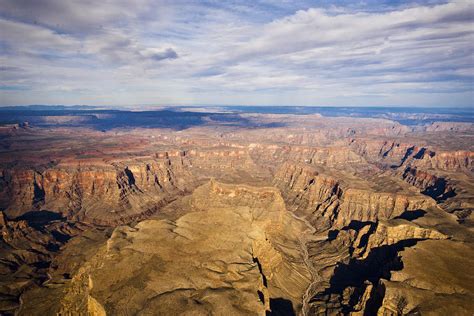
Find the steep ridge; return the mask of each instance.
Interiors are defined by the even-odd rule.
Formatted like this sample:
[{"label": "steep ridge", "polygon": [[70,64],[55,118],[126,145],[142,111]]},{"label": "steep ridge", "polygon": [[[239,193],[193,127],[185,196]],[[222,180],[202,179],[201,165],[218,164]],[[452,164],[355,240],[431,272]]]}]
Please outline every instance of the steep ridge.
[{"label": "steep ridge", "polygon": [[312,315],[341,313],[355,315],[374,314],[379,310],[384,294],[379,286],[379,282],[390,280],[391,271],[403,269],[403,263],[398,255],[399,251],[414,245],[419,241],[429,239],[447,239],[447,236],[432,229],[424,228],[404,220],[389,220],[391,221],[365,222],[353,221],[351,225],[338,231],[336,237],[330,238],[329,242],[317,242],[310,245],[310,252],[314,267],[320,277],[313,287],[308,313]]},{"label": "steep ridge", "polygon": [[382,192],[375,191],[369,187],[362,189],[354,188],[332,177],[321,175],[312,166],[286,163],[275,173],[274,185],[280,189],[291,207],[295,212],[309,216],[311,222],[319,228],[328,228],[333,226],[341,228],[354,220],[363,221],[375,221],[379,219],[388,219],[396,217],[407,211],[411,211],[426,208],[435,204],[434,201],[421,195],[412,194],[409,196],[402,193]]},{"label": "steep ridge", "polygon": [[[474,206],[474,200],[472,182],[474,152],[467,150],[457,150],[435,149],[429,146],[417,146],[412,143],[404,143],[393,141],[387,141],[360,139],[352,139],[349,145],[369,161],[378,165],[383,169],[390,168],[394,176],[402,179],[409,184],[419,189],[420,193],[432,197],[446,211],[457,215],[461,223],[471,223]],[[471,148],[472,143],[459,138],[460,144],[456,146]],[[467,134],[466,140],[470,139]]]},{"label": "steep ridge", "polygon": [[437,152],[426,150],[423,147],[413,158],[412,164],[415,166],[424,168],[429,169],[438,169],[446,171],[459,171],[474,172],[474,152],[466,151],[441,152]]},{"label": "steep ridge", "polygon": [[252,158],[258,163],[262,165],[268,165],[269,162],[276,162],[281,164],[289,161],[293,161],[318,166],[323,166],[331,168],[340,168],[344,166],[346,168],[351,165],[367,164],[364,158],[358,155],[349,148],[340,146],[334,147],[314,147],[295,145],[270,145],[250,144],[249,146]]},{"label": "steep ridge", "polygon": [[379,162],[386,165],[394,167],[405,166],[410,166],[428,169],[436,169],[446,171],[458,171],[473,172],[474,164],[474,152],[465,150],[445,151],[447,150],[436,150],[422,146],[419,146],[413,143],[405,143],[395,140],[389,140],[359,139],[353,138],[348,140],[348,145],[358,154],[370,161],[375,162]]},{"label": "steep ridge", "polygon": [[427,172],[416,169],[417,168],[407,167],[403,173],[402,178],[408,183],[422,190],[421,192],[429,196],[438,201],[442,201],[448,198],[456,195],[455,190],[451,185],[447,183],[446,179],[434,175]]},{"label": "steep ridge", "polygon": [[349,147],[353,149],[356,153],[372,162],[384,161],[387,164],[396,166],[400,164],[416,151],[416,146],[412,144],[400,142],[392,140],[363,139],[352,138],[348,140]]},{"label": "steep ridge", "polygon": [[167,193],[180,190],[175,181],[175,174],[180,172],[165,161],[152,164],[128,165],[111,164],[104,166],[60,166],[40,172],[29,170],[3,170],[2,174],[3,184],[3,194],[10,195],[11,199],[6,208],[6,213],[10,216],[19,216],[26,212],[33,210],[44,209],[62,213],[66,216],[82,220],[90,220],[98,222],[112,221],[125,217],[139,214],[161,201]]}]

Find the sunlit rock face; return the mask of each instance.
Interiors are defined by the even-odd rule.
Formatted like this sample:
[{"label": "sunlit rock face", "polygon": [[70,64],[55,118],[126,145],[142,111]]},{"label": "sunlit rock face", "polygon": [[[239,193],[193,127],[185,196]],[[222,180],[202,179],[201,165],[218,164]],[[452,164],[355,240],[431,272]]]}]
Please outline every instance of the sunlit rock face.
[{"label": "sunlit rock face", "polygon": [[303,297],[312,277],[306,262],[305,240],[312,231],[307,223],[293,216],[287,209],[279,191],[274,188],[224,184],[212,181],[195,190],[185,203],[190,212],[174,221],[153,219],[142,221],[133,227],[120,225],[113,232],[110,238],[98,251],[97,255],[85,262],[65,288],[65,292],[58,304],[60,312],[88,313],[92,307],[96,311],[107,311],[112,314],[129,313],[204,313],[263,314],[276,303],[296,310],[301,309]]},{"label": "sunlit rock face", "polygon": [[401,315],[405,314],[438,315],[471,315],[473,308],[472,272],[474,253],[473,214],[474,200],[472,124],[438,123],[413,127],[382,119],[329,118],[316,115],[233,114],[228,118],[199,116],[203,123],[186,126],[177,130],[156,127],[118,128],[104,131],[91,128],[90,118],[77,120],[72,116],[38,119],[37,123],[0,129],[2,150],[0,154],[0,313],[26,315],[85,314],[98,315],[146,314],[155,315]]}]

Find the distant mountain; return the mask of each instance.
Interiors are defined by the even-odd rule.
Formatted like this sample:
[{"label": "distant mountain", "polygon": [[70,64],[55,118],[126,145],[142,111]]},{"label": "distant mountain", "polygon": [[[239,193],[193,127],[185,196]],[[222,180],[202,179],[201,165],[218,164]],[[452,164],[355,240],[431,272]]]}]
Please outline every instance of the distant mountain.
[{"label": "distant mountain", "polygon": [[54,110],[92,110],[101,108],[103,107],[84,105],[73,105],[69,106],[63,105],[26,105],[24,106],[10,106],[0,107],[0,111],[7,111],[12,110],[16,111],[21,110],[37,111]]}]

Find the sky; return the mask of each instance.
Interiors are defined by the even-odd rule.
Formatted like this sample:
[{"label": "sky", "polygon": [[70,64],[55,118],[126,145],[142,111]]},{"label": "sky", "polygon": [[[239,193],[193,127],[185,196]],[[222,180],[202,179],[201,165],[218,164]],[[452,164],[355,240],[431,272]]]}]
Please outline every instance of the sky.
[{"label": "sky", "polygon": [[125,105],[303,105],[326,106],[395,106],[474,107],[474,1],[403,1],[371,0],[361,1],[251,0],[247,1],[69,0],[0,0],[0,105],[52,104]]}]

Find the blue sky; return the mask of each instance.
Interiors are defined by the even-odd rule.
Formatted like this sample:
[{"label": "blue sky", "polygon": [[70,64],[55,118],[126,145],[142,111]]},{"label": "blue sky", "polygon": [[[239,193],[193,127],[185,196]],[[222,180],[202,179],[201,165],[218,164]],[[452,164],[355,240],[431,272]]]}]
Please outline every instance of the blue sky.
[{"label": "blue sky", "polygon": [[82,0],[78,1],[46,0],[0,0],[0,105],[49,104],[129,105],[150,104],[162,105],[185,104],[376,106],[474,106],[474,6],[473,1],[327,1],[220,1]]}]

